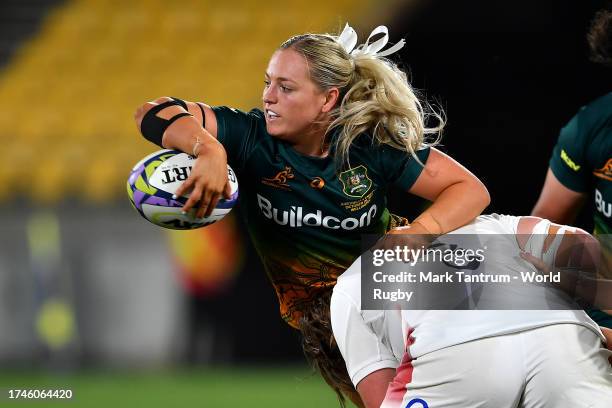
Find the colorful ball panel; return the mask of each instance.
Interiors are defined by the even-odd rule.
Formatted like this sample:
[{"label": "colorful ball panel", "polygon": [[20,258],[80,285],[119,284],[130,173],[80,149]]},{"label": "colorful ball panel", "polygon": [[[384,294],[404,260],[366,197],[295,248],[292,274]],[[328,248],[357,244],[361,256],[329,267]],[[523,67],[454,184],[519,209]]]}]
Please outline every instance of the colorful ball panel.
[{"label": "colorful ball panel", "polygon": [[195,158],[187,154],[171,150],[161,150],[147,156],[134,166],[127,182],[127,192],[133,207],[138,211],[141,216],[156,225],[172,229],[192,229],[202,227],[213,223],[223,218],[237,202],[238,196],[238,184],[233,170],[228,166],[228,177],[230,182],[232,195],[230,199],[221,199],[209,217],[196,218],[196,210],[192,209],[186,214],[181,214],[181,209],[189,197],[189,193],[173,199],[173,195],[180,185],[189,177]]}]

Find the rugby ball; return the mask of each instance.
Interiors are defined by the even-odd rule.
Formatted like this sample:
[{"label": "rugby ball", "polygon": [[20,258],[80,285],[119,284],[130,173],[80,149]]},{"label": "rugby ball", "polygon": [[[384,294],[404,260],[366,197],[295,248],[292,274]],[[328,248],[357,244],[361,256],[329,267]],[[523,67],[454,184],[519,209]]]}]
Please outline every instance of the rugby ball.
[{"label": "rugby ball", "polygon": [[154,224],[165,228],[183,230],[199,228],[213,223],[220,220],[229,213],[238,200],[238,182],[235,174],[228,164],[228,176],[231,187],[231,198],[220,200],[210,216],[200,218],[196,218],[197,209],[191,209],[185,214],[181,214],[181,209],[189,197],[188,193],[175,199],[171,198],[180,185],[189,177],[195,158],[185,153],[172,150],[161,150],[147,156],[134,166],[127,181],[127,192],[131,203],[135,210],[144,218]]}]

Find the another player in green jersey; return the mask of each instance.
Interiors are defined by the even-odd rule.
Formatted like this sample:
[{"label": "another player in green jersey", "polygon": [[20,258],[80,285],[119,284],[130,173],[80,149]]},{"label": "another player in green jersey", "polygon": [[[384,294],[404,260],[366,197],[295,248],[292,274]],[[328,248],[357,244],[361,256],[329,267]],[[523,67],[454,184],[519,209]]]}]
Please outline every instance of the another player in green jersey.
[{"label": "another player in green jersey", "polygon": [[[602,236],[601,241],[603,246],[608,248],[605,252],[601,270],[604,279],[612,279],[612,249],[611,245],[612,223],[612,92],[611,92],[582,107],[561,131],[550,161],[550,165],[540,197],[531,214],[560,223],[571,224],[587,199],[591,199],[594,224],[594,234]],[[592,58],[596,62],[612,67],[612,11],[602,10],[596,14],[588,35]],[[612,327],[612,310],[590,312],[591,317],[602,326]]]},{"label": "another player in green jersey", "polygon": [[[382,34],[382,39],[356,47],[356,33],[348,25],[341,35],[309,34],[291,37],[272,56],[264,76],[263,108],[244,112],[226,107],[215,107],[168,98],[161,98],[143,105],[136,113],[136,122],[146,138],[167,148],[177,149],[197,156],[191,175],[176,194],[192,190],[184,211],[197,207],[200,216],[210,212],[227,187],[227,161],[236,172],[241,184],[241,209],[251,236],[277,294],[283,319],[299,330],[309,329],[308,308],[316,294],[333,286],[337,278],[361,253],[361,235],[371,233],[387,234],[388,245],[407,244],[420,245],[406,236],[420,237],[424,234],[441,234],[467,224],[489,204],[489,195],[483,184],[460,164],[433,147],[442,128],[442,119],[418,100],[402,71],[385,56],[402,47],[402,42],[384,51],[388,36],[386,27],[378,27],[369,37]],[[392,184],[434,203],[408,226],[402,227],[387,209],[387,191]],[[426,127],[427,116],[436,116],[440,123],[434,127]],[[434,135],[434,141],[428,144],[427,135]],[[354,389],[341,391],[350,396]]]}]

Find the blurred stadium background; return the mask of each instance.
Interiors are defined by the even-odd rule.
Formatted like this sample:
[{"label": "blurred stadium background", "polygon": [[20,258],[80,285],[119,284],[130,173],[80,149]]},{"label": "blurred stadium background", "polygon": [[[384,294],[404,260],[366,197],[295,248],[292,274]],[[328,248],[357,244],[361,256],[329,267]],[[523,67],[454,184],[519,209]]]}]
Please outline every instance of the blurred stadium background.
[{"label": "blurred stadium background", "polygon": [[[165,95],[246,109],[259,105],[264,69],[273,50],[291,35],[304,32],[337,32],[348,20],[357,28],[362,43],[375,25],[389,24],[392,40],[407,39],[401,58],[416,85],[430,100],[439,101],[450,117],[443,148],[482,178],[493,195],[490,211],[526,215],[535,201],[558,130],[581,105],[610,89],[610,74],[588,63],[584,32],[594,11],[610,3],[550,0],[503,2],[476,0],[458,2],[407,0],[214,1],[194,0],[0,0],[0,196],[0,388],[72,388],[76,406],[135,406],[280,407],[336,406],[335,396],[317,376],[312,376],[301,355],[298,336],[279,319],[275,297],[238,219],[230,217],[215,226],[192,232],[167,232],[148,224],[129,208],[124,183],[132,165],[155,148],[140,138],[131,117],[138,104]],[[413,217],[422,204],[393,192],[391,207],[398,212]]]}]

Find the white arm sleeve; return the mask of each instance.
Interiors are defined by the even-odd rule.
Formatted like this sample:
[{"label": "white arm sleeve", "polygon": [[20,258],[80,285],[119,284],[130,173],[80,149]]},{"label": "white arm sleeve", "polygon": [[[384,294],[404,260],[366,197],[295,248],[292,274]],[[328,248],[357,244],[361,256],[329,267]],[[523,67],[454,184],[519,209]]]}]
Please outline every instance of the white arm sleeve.
[{"label": "white arm sleeve", "polygon": [[334,336],[345,362],[348,373],[355,387],[363,379],[368,375],[383,368],[389,368],[396,369],[399,363],[389,348],[385,346],[380,338],[382,334],[376,334],[373,330],[371,325],[365,321],[360,311],[347,294],[339,290],[334,290],[330,306],[331,320]]}]

